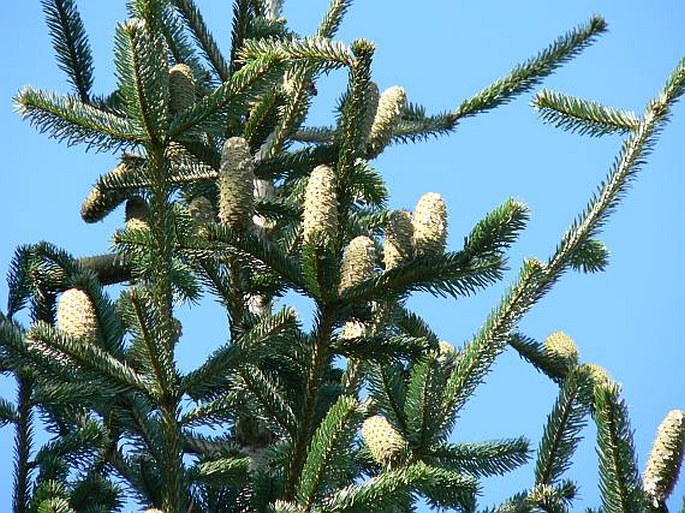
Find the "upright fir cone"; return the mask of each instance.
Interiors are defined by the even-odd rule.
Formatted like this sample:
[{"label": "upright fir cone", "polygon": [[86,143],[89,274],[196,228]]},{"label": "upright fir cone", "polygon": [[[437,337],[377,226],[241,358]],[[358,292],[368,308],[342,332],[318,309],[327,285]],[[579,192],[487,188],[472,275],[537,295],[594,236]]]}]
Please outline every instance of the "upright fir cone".
[{"label": "upright fir cone", "polygon": [[219,188],[219,218],[221,222],[228,225],[234,230],[244,230],[251,221],[254,209],[254,182],[253,161],[247,141],[241,137],[232,137],[225,142],[222,153],[218,184]]},{"label": "upright fir cone", "polygon": [[655,508],[660,506],[669,496],[673,490],[678,477],[685,450],[685,410],[672,410],[667,415],[658,428],[657,432],[644,473],[643,488],[652,501]]},{"label": "upright fir cone", "polygon": [[414,246],[417,255],[434,255],[443,253],[446,247],[447,233],[447,208],[445,203],[441,196],[436,193],[430,192],[423,195],[419,200],[415,209],[412,221]]},{"label": "upright fir cone", "polygon": [[370,130],[369,139],[369,152],[371,157],[377,157],[389,143],[393,135],[393,131],[399,120],[402,114],[407,109],[407,100],[405,90],[397,85],[384,91],[379,97],[377,110]]},{"label": "upright fir cone", "polygon": [[320,165],[313,170],[310,176],[305,190],[303,216],[303,238],[306,243],[315,243],[321,238],[328,240],[334,239],[337,234],[337,226],[338,206],[336,193],[335,176],[332,170],[328,166]]},{"label": "upright fir cone", "polygon": [[351,240],[344,252],[341,264],[341,275],[339,287],[339,293],[341,294],[346,290],[373,276],[375,265],[375,244],[368,236],[358,236]]},{"label": "upright fir cone", "polygon": [[563,332],[553,332],[545,339],[543,351],[552,358],[561,361],[567,368],[575,367],[579,361],[579,351],[574,341]]},{"label": "upright fir cone", "polygon": [[177,114],[187,109],[195,103],[195,82],[191,68],[185,64],[178,64],[170,68],[169,73],[169,107],[172,114]]},{"label": "upright fir cone", "polygon": [[97,334],[97,319],[95,310],[90,299],[86,293],[74,287],[63,292],[58,300],[56,312],[56,326],[58,330],[65,335],[84,340],[95,341]]},{"label": "upright fir cone", "polygon": [[414,251],[413,244],[413,236],[414,230],[410,213],[403,210],[391,212],[385,230],[385,237],[383,247],[383,258],[386,271],[387,270],[394,268],[413,256]]},{"label": "upright fir cone", "polygon": [[397,458],[406,447],[406,443],[402,437],[390,424],[382,415],[376,415],[365,420],[361,430],[362,437],[375,461],[380,464],[386,464]]}]

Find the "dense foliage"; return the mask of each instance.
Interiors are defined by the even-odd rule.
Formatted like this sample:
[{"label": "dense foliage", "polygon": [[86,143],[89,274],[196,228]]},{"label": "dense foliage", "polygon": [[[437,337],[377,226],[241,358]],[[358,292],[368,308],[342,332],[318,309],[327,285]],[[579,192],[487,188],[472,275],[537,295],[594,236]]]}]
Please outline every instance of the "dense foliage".
[{"label": "dense foliage", "polygon": [[[9,303],[0,317],[0,369],[16,377],[17,398],[0,401],[0,422],[15,428],[14,512],[120,512],[129,497],[151,512],[408,512],[421,500],[434,507],[467,512],[484,510],[478,502],[482,477],[503,474],[536,458],[531,483],[491,512],[569,512],[578,493],[574,482],[564,478],[587,421],[596,422],[603,513],[663,512],[680,470],[685,441],[685,413],[674,409],[663,421],[643,476],[637,467],[627,410],[619,387],[601,367],[581,362],[573,340],[558,331],[540,343],[517,331],[518,323],[566,271],[597,272],[607,265],[607,250],[597,237],[650,152],[674,102],[685,92],[685,59],[639,115],[551,91],[540,91],[533,100],[544,122],[587,135],[625,134],[624,144],[604,182],[545,262],[530,258],[473,339],[456,348],[440,339],[406,302],[418,290],[451,297],[470,295],[503,278],[507,251],[529,220],[526,205],[510,199],[476,223],[460,249],[447,248],[447,205],[438,193],[426,192],[412,212],[388,210],[386,184],[373,162],[389,145],[412,142],[451,132],[465,119],[497,107],[532,89],[606,30],[605,21],[595,16],[454,109],[433,116],[408,100],[401,86],[380,91],[372,80],[373,43],[362,38],[347,44],[333,40],[351,0],[332,0],[315,36],[299,36],[287,27],[279,0],[234,0],[231,55],[223,55],[192,0],[129,0],[129,19],[117,26],[114,57],[118,88],[106,97],[93,94],[93,60],[85,29],[74,0],[42,0],[58,63],[71,83],[72,93],[60,96],[27,86],[15,99],[19,113],[34,126],[59,141],[117,154],[120,165],[100,177],[81,207],[84,221],[97,222],[124,204],[127,222],[113,234],[114,253],[78,258],[46,242],[18,247],[9,274]],[[457,444],[449,439],[456,419],[497,358],[510,345],[560,387],[536,451],[524,437]],[[202,365],[188,373],[180,372],[175,349],[184,332],[173,311],[180,303],[197,301],[203,294],[215,297],[225,308],[230,331]],[[349,78],[331,126],[305,126],[319,76],[343,69]],[[293,308],[273,306],[291,290],[312,299],[315,323],[306,331]],[[32,441],[39,417],[53,437],[41,447]]]}]

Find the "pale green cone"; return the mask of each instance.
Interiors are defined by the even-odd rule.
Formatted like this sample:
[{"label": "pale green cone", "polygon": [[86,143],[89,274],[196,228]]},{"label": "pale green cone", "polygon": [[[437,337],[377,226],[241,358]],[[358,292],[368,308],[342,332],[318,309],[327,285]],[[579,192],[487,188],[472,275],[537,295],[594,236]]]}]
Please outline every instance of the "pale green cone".
[{"label": "pale green cone", "polygon": [[306,243],[314,243],[321,239],[329,241],[335,238],[337,234],[337,228],[338,204],[336,195],[335,176],[333,172],[328,166],[320,165],[312,171],[305,189],[303,216],[303,238]]},{"label": "pale green cone", "polygon": [[560,360],[568,367],[573,367],[579,364],[579,351],[574,341],[563,332],[553,332],[544,340],[544,352],[552,358]]},{"label": "pale green cone", "polygon": [[370,156],[375,157],[379,155],[389,143],[392,137],[394,129],[399,121],[402,114],[407,109],[407,100],[405,90],[398,86],[394,86],[382,92],[379,98],[376,113],[370,130],[369,139]]},{"label": "pale green cone", "polygon": [[397,458],[406,447],[406,443],[402,437],[390,424],[382,415],[376,415],[365,420],[361,430],[362,437],[370,452],[374,460],[380,464],[385,464]]},{"label": "pale green cone", "polygon": [[219,218],[221,222],[228,225],[234,230],[243,230],[251,223],[254,207],[254,182],[253,161],[247,141],[240,137],[232,137],[225,142],[222,153],[218,184],[219,188]]},{"label": "pale green cone", "polygon": [[412,221],[413,229],[414,247],[417,255],[435,255],[443,253],[446,247],[447,235],[447,208],[445,203],[441,196],[436,193],[430,192],[423,195],[419,200],[415,209]]},{"label": "pale green cone", "polygon": [[383,245],[383,258],[385,269],[388,270],[396,267],[412,257],[414,253],[413,243],[413,227],[411,213],[401,210],[392,212],[389,217],[388,222],[385,228],[385,237]]},{"label": "pale green cone", "polygon": [[358,236],[351,240],[344,252],[341,264],[341,275],[339,287],[339,293],[341,294],[346,290],[356,285],[373,276],[375,267],[375,244],[368,236]]},{"label": "pale green cone", "polygon": [[667,415],[658,428],[657,432],[644,473],[643,488],[652,501],[656,508],[667,499],[673,490],[677,481],[685,449],[685,410],[672,410]]},{"label": "pale green cone", "polygon": [[181,112],[192,106],[195,102],[195,82],[191,68],[185,64],[178,64],[170,68],[169,73],[169,107],[173,115]]},{"label": "pale green cone", "polygon": [[95,310],[90,299],[86,293],[76,288],[72,288],[65,291],[61,294],[57,303],[56,314],[56,326],[58,331],[65,335],[84,340],[93,341],[97,338],[97,319]]}]

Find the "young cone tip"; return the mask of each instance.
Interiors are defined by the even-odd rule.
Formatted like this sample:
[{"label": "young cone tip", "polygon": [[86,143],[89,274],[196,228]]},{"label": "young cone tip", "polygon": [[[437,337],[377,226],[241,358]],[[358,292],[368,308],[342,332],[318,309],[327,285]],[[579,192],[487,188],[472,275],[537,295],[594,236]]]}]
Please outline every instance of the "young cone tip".
[{"label": "young cone tip", "polygon": [[644,474],[643,485],[644,490],[651,499],[655,507],[664,502],[672,492],[678,477],[685,449],[685,410],[672,410],[666,416],[659,426],[649,457]]},{"label": "young cone tip", "polygon": [[227,224],[233,229],[239,229],[244,228],[248,225],[252,218],[254,207],[254,180],[253,161],[247,141],[241,137],[232,137],[225,142],[222,152],[219,176],[219,218],[221,222]]},{"label": "young cone tip", "polygon": [[557,358],[561,360],[568,366],[574,366],[578,364],[579,358],[579,351],[575,343],[569,336],[562,332],[553,332],[544,340],[544,352],[553,358]]},{"label": "young cone tip", "polygon": [[368,236],[358,236],[350,241],[344,252],[341,265],[341,276],[339,288],[339,293],[342,293],[346,290],[356,285],[373,276],[375,265],[375,244]]},{"label": "young cone tip", "polygon": [[417,254],[432,255],[443,253],[446,247],[447,235],[447,209],[446,204],[443,199],[438,193],[430,192],[423,195],[419,200],[415,209],[412,221],[414,233],[414,246]]},{"label": "young cone tip", "polygon": [[310,176],[305,189],[303,215],[303,238],[305,242],[311,244],[315,243],[321,238],[332,240],[337,234],[337,223],[338,207],[335,183],[335,176],[330,167],[323,165],[315,167]]},{"label": "young cone tip", "polygon": [[86,293],[74,287],[63,292],[59,298],[56,311],[56,326],[58,330],[65,335],[80,339],[92,341],[97,337],[97,319],[95,310],[89,297]]},{"label": "young cone tip", "polygon": [[382,464],[389,462],[399,456],[406,447],[406,443],[402,437],[390,424],[382,415],[376,415],[365,420],[361,430],[362,437],[368,448],[373,458],[377,463]]}]

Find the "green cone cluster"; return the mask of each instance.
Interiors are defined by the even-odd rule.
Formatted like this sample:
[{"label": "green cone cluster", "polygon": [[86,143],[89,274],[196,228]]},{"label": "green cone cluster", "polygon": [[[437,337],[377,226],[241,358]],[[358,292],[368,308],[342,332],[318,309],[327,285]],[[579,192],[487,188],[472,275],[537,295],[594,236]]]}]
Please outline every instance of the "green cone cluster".
[{"label": "green cone cluster", "polygon": [[394,86],[382,92],[379,98],[378,105],[370,131],[369,138],[369,144],[371,156],[374,157],[380,154],[389,143],[393,135],[393,131],[399,120],[402,114],[407,109],[407,100],[405,90],[398,86]]},{"label": "green cone cluster", "polygon": [[75,288],[71,288],[62,293],[57,303],[56,316],[56,326],[59,331],[65,335],[84,340],[95,341],[97,334],[97,319],[95,310],[90,299],[86,293],[81,290]]},{"label": "green cone cluster", "polygon": [[419,200],[416,206],[412,220],[414,247],[417,255],[434,255],[442,253],[446,249],[447,233],[447,208],[445,203],[441,196],[436,193],[430,192],[423,195]]},{"label": "green cone cluster", "polygon": [[413,256],[414,251],[413,244],[413,232],[414,232],[411,213],[404,210],[400,210],[391,212],[385,228],[385,237],[383,247],[383,258],[385,269],[388,270],[396,267]]},{"label": "green cone cluster", "polygon": [[191,68],[185,64],[178,64],[170,68],[169,73],[169,107],[172,114],[177,114],[187,109],[195,103],[195,82]]},{"label": "green cone cluster", "polygon": [[362,437],[370,452],[373,458],[377,463],[382,464],[388,463],[397,458],[406,447],[406,443],[402,437],[390,424],[382,415],[376,415],[365,420],[361,430]]},{"label": "green cone cluster", "polygon": [[645,491],[652,500],[655,507],[664,502],[672,492],[678,477],[685,450],[685,410],[672,410],[667,415],[658,428],[656,437],[653,444],[646,467],[643,480],[643,487]]},{"label": "green cone cluster", "polygon": [[254,207],[254,180],[253,161],[247,141],[241,137],[232,137],[225,142],[222,152],[218,183],[219,193],[219,218],[221,222],[228,225],[234,230],[243,230],[251,223]]},{"label": "green cone cluster", "polygon": [[335,238],[337,234],[337,226],[338,206],[335,183],[335,176],[330,167],[321,164],[313,170],[310,176],[305,190],[303,216],[303,238],[306,243],[314,243],[321,238],[329,241]]},{"label": "green cone cluster", "polygon": [[339,287],[339,293],[341,294],[346,290],[373,276],[375,265],[375,244],[368,236],[358,236],[351,240],[344,252],[341,265],[341,275]]},{"label": "green cone cluster", "polygon": [[563,362],[566,367],[573,367],[579,364],[579,351],[574,341],[563,332],[553,332],[544,340],[544,352],[552,358]]}]

